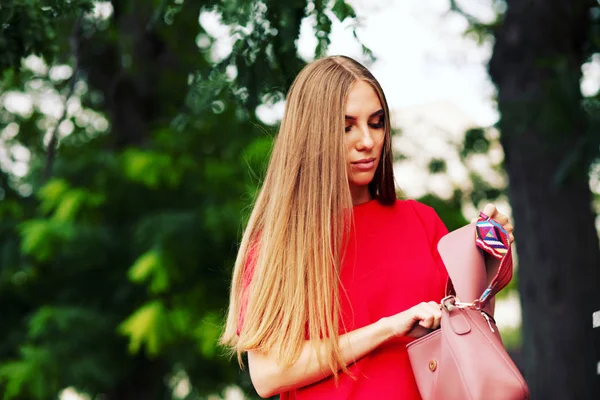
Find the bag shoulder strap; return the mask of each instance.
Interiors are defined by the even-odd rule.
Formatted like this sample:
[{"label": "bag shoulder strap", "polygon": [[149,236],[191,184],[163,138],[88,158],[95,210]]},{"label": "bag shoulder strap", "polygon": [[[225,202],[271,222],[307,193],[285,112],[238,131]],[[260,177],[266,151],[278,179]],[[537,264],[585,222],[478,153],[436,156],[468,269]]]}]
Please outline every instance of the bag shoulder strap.
[{"label": "bag shoulder strap", "polygon": [[496,294],[501,290],[508,285],[512,278],[513,270],[511,248],[508,233],[500,224],[481,212],[475,228],[476,235],[475,240],[477,245],[481,250],[500,261],[499,267],[494,277],[480,297],[479,302],[484,306]]}]

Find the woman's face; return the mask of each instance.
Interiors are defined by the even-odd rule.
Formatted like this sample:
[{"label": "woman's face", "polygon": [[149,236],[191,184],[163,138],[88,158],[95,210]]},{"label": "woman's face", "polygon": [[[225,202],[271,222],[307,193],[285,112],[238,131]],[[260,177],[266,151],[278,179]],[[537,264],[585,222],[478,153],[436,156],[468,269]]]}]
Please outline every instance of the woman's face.
[{"label": "woman's face", "polygon": [[369,200],[368,184],[372,181],[381,156],[385,133],[385,117],[382,105],[374,89],[367,83],[363,81],[356,81],[348,96],[345,109],[345,134],[347,170],[351,193],[355,204]]}]

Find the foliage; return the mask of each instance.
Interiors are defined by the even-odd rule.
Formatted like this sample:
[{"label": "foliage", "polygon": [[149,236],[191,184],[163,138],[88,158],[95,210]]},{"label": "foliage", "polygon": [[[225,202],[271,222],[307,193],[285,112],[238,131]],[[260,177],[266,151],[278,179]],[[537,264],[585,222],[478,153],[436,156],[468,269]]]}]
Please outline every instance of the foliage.
[{"label": "foliage", "polygon": [[[279,100],[304,62],[297,56],[296,41],[303,18],[315,18],[315,33],[319,40],[318,54],[326,53],[332,19],[355,18],[354,10],[344,1],[260,1],[190,2],[153,0],[149,2],[72,0],[25,1],[11,0],[0,5],[0,120],[0,303],[2,309],[0,351],[0,390],[2,399],[53,399],[67,385],[94,396],[103,393],[106,399],[201,398],[235,383],[251,393],[248,376],[217,347],[239,233],[264,169],[274,130],[258,121],[253,113],[259,104]],[[197,19],[201,14],[227,25],[234,39],[233,50],[223,57],[214,56],[215,39]],[[174,381],[190,381],[189,391],[173,395]]]},{"label": "foliage", "polygon": [[53,60],[59,53],[59,42],[57,38],[60,34],[61,23],[73,16],[89,11],[93,5],[93,0],[74,0],[70,1],[56,0],[5,0],[0,7],[0,72],[10,68],[18,69],[22,58],[31,54],[39,55],[49,60]]}]

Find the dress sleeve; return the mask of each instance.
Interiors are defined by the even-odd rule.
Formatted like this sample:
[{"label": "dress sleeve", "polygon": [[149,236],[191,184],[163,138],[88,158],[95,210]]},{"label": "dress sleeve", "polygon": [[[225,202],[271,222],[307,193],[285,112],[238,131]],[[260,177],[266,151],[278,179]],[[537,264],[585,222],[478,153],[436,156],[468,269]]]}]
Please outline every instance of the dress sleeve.
[{"label": "dress sleeve", "polygon": [[250,286],[254,273],[256,261],[256,244],[251,244],[249,249],[247,258],[243,268],[242,282],[242,286],[240,304],[240,312],[238,317],[237,330],[237,334],[239,335],[241,331],[244,321],[247,310],[249,298],[249,294]]}]

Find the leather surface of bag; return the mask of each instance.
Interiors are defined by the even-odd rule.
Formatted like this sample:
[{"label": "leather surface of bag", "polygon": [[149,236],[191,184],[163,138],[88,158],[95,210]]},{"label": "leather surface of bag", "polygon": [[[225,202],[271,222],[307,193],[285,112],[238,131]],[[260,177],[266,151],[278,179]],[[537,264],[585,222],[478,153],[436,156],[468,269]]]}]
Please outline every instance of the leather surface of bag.
[{"label": "leather surface of bag", "polygon": [[491,259],[487,269],[482,251],[475,245],[476,224],[470,224],[443,237],[437,246],[449,274],[446,297],[442,302],[441,328],[408,344],[407,350],[422,400],[523,400],[530,399],[529,389],[521,374],[506,351],[494,321],[490,316],[489,300],[510,281],[512,274],[512,257],[509,244],[501,260]]}]

